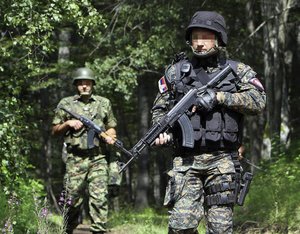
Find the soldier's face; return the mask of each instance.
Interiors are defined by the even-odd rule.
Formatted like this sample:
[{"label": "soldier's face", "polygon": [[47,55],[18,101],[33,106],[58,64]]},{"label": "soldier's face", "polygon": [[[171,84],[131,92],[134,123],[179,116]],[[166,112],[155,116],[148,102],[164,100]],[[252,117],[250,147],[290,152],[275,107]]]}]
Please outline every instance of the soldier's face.
[{"label": "soldier's face", "polygon": [[93,82],[92,80],[78,80],[76,83],[77,88],[78,92],[81,96],[84,96],[91,95],[92,92]]},{"label": "soldier's face", "polygon": [[216,37],[215,33],[209,30],[205,29],[197,28],[198,29],[193,29],[192,34],[192,48],[198,52],[206,52],[216,46]]}]

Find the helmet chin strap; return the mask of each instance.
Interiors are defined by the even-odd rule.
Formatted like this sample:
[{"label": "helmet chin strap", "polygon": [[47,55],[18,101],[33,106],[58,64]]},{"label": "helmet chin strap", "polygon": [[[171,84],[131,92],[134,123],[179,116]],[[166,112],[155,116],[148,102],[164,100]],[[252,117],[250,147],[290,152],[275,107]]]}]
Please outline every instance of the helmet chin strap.
[{"label": "helmet chin strap", "polygon": [[206,58],[216,54],[220,51],[219,50],[217,46],[215,46],[207,51],[203,52],[199,52],[196,50],[191,46],[193,53],[196,57],[202,58]]},{"label": "helmet chin strap", "polygon": [[216,37],[215,42],[215,46],[208,50],[209,51],[203,52],[199,52],[193,48],[193,47],[190,42],[187,42],[187,44],[189,44],[192,50],[194,55],[197,57],[202,58],[206,58],[216,54],[220,51],[219,50],[218,46],[219,46],[218,40]]}]

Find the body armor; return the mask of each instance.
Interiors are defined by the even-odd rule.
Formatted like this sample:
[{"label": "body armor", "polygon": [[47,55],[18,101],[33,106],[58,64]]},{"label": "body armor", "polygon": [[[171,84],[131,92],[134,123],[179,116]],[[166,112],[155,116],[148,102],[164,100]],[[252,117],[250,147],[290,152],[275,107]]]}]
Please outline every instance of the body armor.
[{"label": "body armor", "polygon": [[[229,150],[237,149],[240,146],[242,139],[243,115],[230,109],[219,106],[217,106],[211,111],[207,112],[202,110],[198,110],[195,112],[191,112],[189,116],[194,130],[195,146],[192,150],[197,152],[202,151]],[[184,95],[190,88],[195,87],[199,88],[205,85],[209,80],[211,76],[213,76],[221,70],[216,68],[212,73],[208,73],[202,68],[194,68],[192,64],[188,60],[184,59],[174,64],[173,68],[174,70],[168,74],[166,72],[166,77],[172,88],[175,92],[173,98],[175,99],[175,103],[183,97]],[[219,84],[218,84],[215,90],[235,93],[237,89],[235,84],[237,81],[235,76],[230,74]],[[178,142],[175,142],[178,148],[184,151],[190,151],[190,149],[182,149],[181,142],[181,131],[175,126],[173,133]],[[229,63],[235,71],[237,66],[237,62],[228,59],[226,66]],[[185,72],[181,72],[182,68],[190,67],[190,70],[185,69]]]}]

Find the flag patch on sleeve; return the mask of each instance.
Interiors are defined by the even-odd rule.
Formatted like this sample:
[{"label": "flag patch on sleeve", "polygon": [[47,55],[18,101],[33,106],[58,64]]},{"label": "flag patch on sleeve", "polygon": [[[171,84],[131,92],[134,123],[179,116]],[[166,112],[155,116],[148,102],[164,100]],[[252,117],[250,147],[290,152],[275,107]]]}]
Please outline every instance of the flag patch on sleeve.
[{"label": "flag patch on sleeve", "polygon": [[255,77],[251,79],[250,78],[249,83],[251,83],[252,84],[261,91],[264,91],[264,87],[263,86],[259,80],[260,79],[258,79]]},{"label": "flag patch on sleeve", "polygon": [[168,89],[168,88],[164,75],[158,82],[159,92],[162,93],[166,92]]}]

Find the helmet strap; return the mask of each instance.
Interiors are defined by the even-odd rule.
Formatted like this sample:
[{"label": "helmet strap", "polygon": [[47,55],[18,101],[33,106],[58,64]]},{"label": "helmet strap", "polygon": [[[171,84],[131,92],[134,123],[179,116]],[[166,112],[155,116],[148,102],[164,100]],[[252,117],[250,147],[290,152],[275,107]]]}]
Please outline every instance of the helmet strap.
[{"label": "helmet strap", "polygon": [[219,50],[218,46],[215,46],[207,51],[208,52],[203,53],[199,53],[198,51],[193,48],[193,46],[190,46],[193,52],[193,53],[196,57],[203,58],[207,58],[218,53],[219,51]]}]

